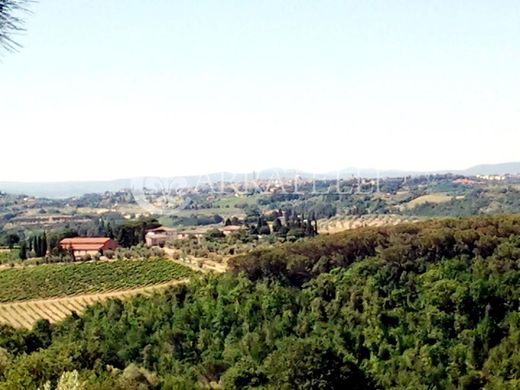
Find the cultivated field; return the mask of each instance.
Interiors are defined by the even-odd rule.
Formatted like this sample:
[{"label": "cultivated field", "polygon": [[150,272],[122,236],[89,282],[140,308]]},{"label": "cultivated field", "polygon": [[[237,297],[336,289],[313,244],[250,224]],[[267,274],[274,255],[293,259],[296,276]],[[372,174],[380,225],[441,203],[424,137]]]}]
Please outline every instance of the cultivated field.
[{"label": "cultivated field", "polygon": [[89,294],[70,297],[58,298],[39,300],[32,300],[23,302],[5,303],[0,303],[0,324],[5,324],[17,328],[25,328],[30,329],[38,319],[47,319],[51,323],[55,323],[61,321],[74,312],[80,314],[87,306],[113,298],[118,298],[120,299],[140,294],[143,295],[149,295],[155,292],[180,283],[186,283],[189,279],[181,279],[171,282],[135,289],[108,292],[99,294]]},{"label": "cultivated field", "polygon": [[121,260],[117,261],[75,264],[45,265],[23,268],[8,269],[0,271],[0,302],[14,302],[61,297],[68,297],[76,295],[95,294],[146,287],[181,279],[190,276],[194,271],[170,260],[159,259],[157,260]]},{"label": "cultivated field", "polygon": [[416,220],[415,218],[395,215],[365,215],[361,216],[338,216],[328,219],[322,219],[318,221],[319,234],[330,234],[362,227],[376,226],[395,225],[401,223],[412,222]]},{"label": "cultivated field", "polygon": [[437,193],[435,194],[431,194],[418,197],[407,203],[404,207],[410,209],[427,203],[436,204],[448,202],[452,200],[453,196],[441,193]]}]

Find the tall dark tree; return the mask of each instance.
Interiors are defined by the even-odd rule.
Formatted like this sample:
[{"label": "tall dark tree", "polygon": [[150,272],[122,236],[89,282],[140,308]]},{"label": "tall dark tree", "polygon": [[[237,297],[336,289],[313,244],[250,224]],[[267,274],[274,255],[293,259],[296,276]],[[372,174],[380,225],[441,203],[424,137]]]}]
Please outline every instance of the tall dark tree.
[{"label": "tall dark tree", "polygon": [[42,238],[42,251],[41,255],[42,257],[46,256],[48,248],[48,244],[46,232],[44,232]]},{"label": "tall dark tree", "polygon": [[111,225],[109,221],[106,226],[106,236],[112,239],[114,239],[114,233]]},{"label": "tall dark tree", "polygon": [[4,240],[5,244],[11,249],[17,244],[20,242],[20,238],[17,234],[11,233],[6,236]]},{"label": "tall dark tree", "polygon": [[35,246],[35,256],[38,257],[42,257],[42,239],[40,235],[36,236],[35,241],[36,245]]},{"label": "tall dark tree", "polygon": [[27,258],[27,245],[25,241],[22,241],[20,247],[19,254],[19,258],[22,260],[26,260]]}]

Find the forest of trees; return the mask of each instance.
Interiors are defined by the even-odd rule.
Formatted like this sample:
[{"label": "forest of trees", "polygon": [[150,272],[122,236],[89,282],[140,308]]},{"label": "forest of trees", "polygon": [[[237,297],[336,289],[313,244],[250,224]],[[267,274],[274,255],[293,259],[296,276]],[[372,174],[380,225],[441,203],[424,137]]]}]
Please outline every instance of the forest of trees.
[{"label": "forest of trees", "polygon": [[32,331],[18,331],[5,327],[0,330],[0,389],[34,389],[48,382],[55,383],[64,372],[77,372],[84,389],[193,389],[197,388],[258,389],[512,389],[520,387],[520,218],[507,216],[437,221],[383,228],[370,228],[317,238],[239,257],[233,263],[233,273],[217,276],[206,276],[152,297],[139,297],[123,302],[116,300],[93,306],[82,317],[74,316],[53,327],[41,320]]}]

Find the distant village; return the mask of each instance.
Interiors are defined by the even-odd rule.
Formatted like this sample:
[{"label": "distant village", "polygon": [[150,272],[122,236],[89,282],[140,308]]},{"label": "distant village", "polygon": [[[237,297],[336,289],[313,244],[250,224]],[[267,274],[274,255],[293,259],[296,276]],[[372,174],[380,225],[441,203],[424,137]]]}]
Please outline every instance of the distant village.
[{"label": "distant village", "polygon": [[[140,244],[149,248],[165,247],[168,243],[203,239],[208,233],[217,231],[224,237],[256,240],[260,237],[269,237],[273,240],[297,240],[318,234],[318,220],[324,226],[329,226],[328,220],[364,216],[392,216],[408,217],[466,215],[520,212],[519,175],[482,175],[468,176],[447,174],[441,175],[368,179],[362,178],[314,180],[295,177],[291,179],[253,180],[247,182],[202,183],[197,186],[177,189],[169,193],[147,189],[145,200],[159,212],[154,214],[137,202],[131,190],[88,194],[62,199],[39,198],[32,196],[0,193],[0,247],[11,247],[27,243],[27,255],[42,256],[57,248],[77,259],[109,253],[120,247],[129,248]],[[47,250],[36,243],[37,239],[49,241]],[[139,226],[141,220],[154,220],[153,224]],[[182,203],[169,202],[171,196],[181,198]]]}]

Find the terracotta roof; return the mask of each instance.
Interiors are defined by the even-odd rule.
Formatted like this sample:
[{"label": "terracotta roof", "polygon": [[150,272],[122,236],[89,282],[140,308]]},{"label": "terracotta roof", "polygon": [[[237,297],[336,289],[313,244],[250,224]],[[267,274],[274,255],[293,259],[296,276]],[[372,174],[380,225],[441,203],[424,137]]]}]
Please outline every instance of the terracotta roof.
[{"label": "terracotta roof", "polygon": [[162,232],[170,232],[174,233],[177,232],[177,229],[173,228],[163,227],[157,227],[159,228],[147,229],[146,231],[147,233]]},{"label": "terracotta roof", "polygon": [[77,237],[73,238],[66,238],[61,240],[60,243],[61,245],[78,244],[76,245],[87,244],[99,244],[103,245],[111,239],[107,237]]},{"label": "terracotta roof", "polygon": [[103,246],[102,244],[82,244],[84,245],[78,244],[71,244],[63,245],[62,243],[62,248],[66,250],[70,250],[71,249],[75,251],[96,251],[100,250]]},{"label": "terracotta roof", "polygon": [[67,238],[60,241],[60,246],[64,249],[72,249],[76,251],[98,251],[108,242],[112,240],[107,237],[77,237],[75,238]]},{"label": "terracotta roof", "polygon": [[206,230],[199,229],[195,229],[193,230],[187,230],[178,232],[179,234],[198,235],[204,234],[208,231]]}]

